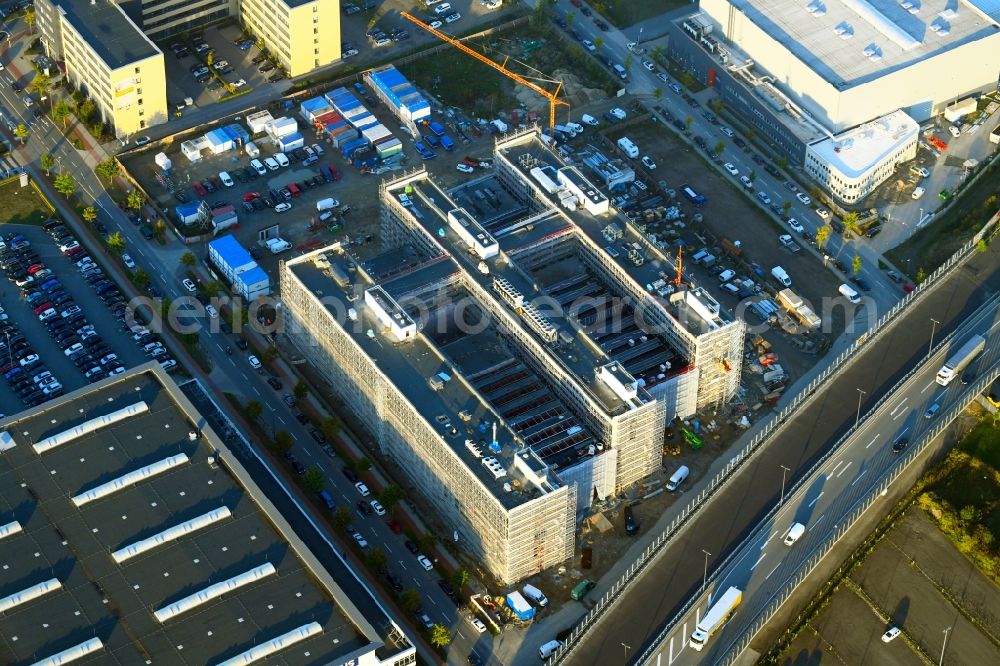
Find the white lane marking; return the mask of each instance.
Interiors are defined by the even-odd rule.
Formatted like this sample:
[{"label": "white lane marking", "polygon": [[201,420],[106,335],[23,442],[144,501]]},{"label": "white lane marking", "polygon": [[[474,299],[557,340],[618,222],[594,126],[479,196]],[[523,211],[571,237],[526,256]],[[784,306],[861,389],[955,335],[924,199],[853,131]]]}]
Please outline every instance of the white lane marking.
[{"label": "white lane marking", "polygon": [[825,516],[825,514],[821,514],[818,518],[814,520],[812,524],[808,529],[811,531]]},{"label": "white lane marking", "polygon": [[855,485],[861,478],[865,473],[866,475],[867,470],[863,470],[855,479],[851,484],[851,486]]},{"label": "white lane marking", "polygon": [[428,599],[432,604],[437,605],[436,600],[435,602],[432,596],[427,596]]},{"label": "white lane marking", "polygon": [[303,448],[303,452],[310,457],[312,457],[312,455],[308,449],[308,448],[304,449]]},{"label": "white lane marking", "polygon": [[763,551],[758,559],[750,569],[750,571],[753,571],[759,564],[764,558],[767,554]]},{"label": "white lane marking", "polygon": [[934,386],[936,382],[930,382],[922,389],[920,393],[922,394],[924,393],[933,386]]},{"label": "white lane marking", "polygon": [[898,442],[901,438],[902,439],[906,432],[908,432],[909,428],[906,428],[898,434],[898,435],[894,441],[894,442]]},{"label": "white lane marking", "polygon": [[848,468],[852,465],[852,461],[848,462],[846,466],[837,474],[837,478],[839,478],[843,473],[847,471]]},{"label": "white lane marking", "polygon": [[870,443],[865,447],[866,449],[868,448],[876,442],[878,438],[878,435],[876,435]]},{"label": "white lane marking", "polygon": [[400,567],[406,570],[406,567],[403,561],[401,559],[399,562]]},{"label": "white lane marking", "polygon": [[[252,387],[252,390],[255,391],[253,392],[259,396],[257,397],[262,397],[262,396],[256,387]],[[273,409],[272,410],[273,412]]]},{"label": "white lane marking", "polygon": [[991,331],[998,326],[1000,326],[1000,321],[999,321],[990,327],[989,331]]},{"label": "white lane marking", "polygon": [[[674,641],[674,636],[671,636],[670,638],[668,654],[668,666],[673,663],[674,657],[673,653]],[[659,655],[658,657],[658,665],[659,663]]]},{"label": "white lane marking", "polygon": [[281,422],[283,424],[287,425],[287,423],[281,416],[277,416],[277,420]]},{"label": "white lane marking", "polygon": [[775,566],[769,573],[765,578],[765,580],[769,579],[772,574],[776,571],[776,569],[780,567],[781,563],[779,563],[775,565]]},{"label": "white lane marking", "polygon": [[903,399],[890,413],[890,415],[895,416],[897,412],[901,409],[908,399],[908,396],[907,396],[903,398]]},{"label": "white lane marking", "polygon": [[834,467],[830,472],[828,476],[828,477],[832,477],[837,471],[839,467],[843,464],[843,461],[838,461],[836,465]]},{"label": "white lane marking", "polygon": [[414,583],[417,587],[418,588],[422,587],[421,586],[418,580],[414,579]]},{"label": "white lane marking", "polygon": [[390,553],[392,552],[390,546],[389,548],[388,542],[384,542],[382,545],[382,546],[386,551]]},{"label": "white lane marking", "polygon": [[820,494],[809,503],[807,507],[812,508],[816,503],[824,494],[824,492],[820,492]]}]

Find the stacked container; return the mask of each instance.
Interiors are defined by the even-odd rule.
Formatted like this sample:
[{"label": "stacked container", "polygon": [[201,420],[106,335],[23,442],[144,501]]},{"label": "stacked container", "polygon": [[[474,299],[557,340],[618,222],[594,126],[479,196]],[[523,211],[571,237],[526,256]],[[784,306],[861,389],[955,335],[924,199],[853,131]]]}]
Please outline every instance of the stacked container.
[{"label": "stacked container", "polygon": [[390,65],[383,68],[369,72],[365,76],[366,81],[374,92],[394,113],[404,124],[415,125],[425,118],[429,118],[431,110],[430,104],[402,74],[394,66]]}]

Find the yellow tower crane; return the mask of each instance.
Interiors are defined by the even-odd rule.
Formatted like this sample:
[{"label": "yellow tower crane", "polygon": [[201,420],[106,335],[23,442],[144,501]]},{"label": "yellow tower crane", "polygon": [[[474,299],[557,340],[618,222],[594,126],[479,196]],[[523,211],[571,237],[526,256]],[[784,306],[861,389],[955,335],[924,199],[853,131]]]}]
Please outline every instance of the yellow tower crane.
[{"label": "yellow tower crane", "polygon": [[416,17],[404,11],[400,14],[405,18],[444,41],[493,68],[506,76],[540,94],[549,101],[549,127],[554,129],[556,105],[564,105],[568,107],[569,103],[557,97],[563,85],[561,81],[556,82],[557,86],[555,92],[550,92],[505,67],[510,57],[506,55],[503,64],[499,64],[486,56],[470,48],[461,42],[433,28]]}]

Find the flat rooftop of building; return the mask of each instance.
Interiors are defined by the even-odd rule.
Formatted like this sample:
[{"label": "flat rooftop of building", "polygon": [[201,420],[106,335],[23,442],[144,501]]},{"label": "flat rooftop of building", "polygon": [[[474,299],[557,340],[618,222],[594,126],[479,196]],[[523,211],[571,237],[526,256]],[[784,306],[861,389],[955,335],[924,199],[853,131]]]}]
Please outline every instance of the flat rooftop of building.
[{"label": "flat rooftop of building", "polygon": [[[274,654],[282,664],[340,663],[371,644],[321,580],[329,575],[305,563],[261,508],[271,504],[239,482],[228,452],[209,429],[193,440],[188,436],[203,420],[165,374],[142,368],[5,420],[1,427],[15,446],[0,453],[0,526],[17,520],[23,531],[0,538],[0,597],[16,594],[55,577],[61,586],[0,614],[0,663],[13,666],[32,663],[98,637],[105,647],[87,664],[208,664],[223,661],[313,621],[322,631]],[[160,623],[153,612],[213,585],[267,564],[274,567],[274,573],[197,605]],[[110,554],[224,506],[231,515],[119,562]],[[79,506],[71,499],[131,472],[183,453],[188,460]],[[40,454],[33,446],[88,422],[143,403],[133,414],[70,438]]]},{"label": "flat rooftop of building", "polygon": [[833,85],[844,88],[860,84],[976,40],[996,35],[1000,29],[989,13],[996,0],[911,0],[729,0],[735,8]]},{"label": "flat rooftop of building", "polygon": [[[447,212],[458,207],[450,192],[444,192],[430,177],[406,181],[406,186],[412,189],[410,208],[426,231],[435,238],[458,264],[463,265],[468,275],[479,282],[488,291],[496,294],[493,285],[494,279],[503,278],[524,296],[525,303],[530,303],[537,294],[532,279],[516,266],[492,259],[486,261],[490,273],[484,274],[477,269],[478,259],[471,256],[465,246],[454,233],[439,234],[439,229],[448,229]],[[548,317],[548,322],[556,329],[559,343],[548,347],[605,408],[609,412],[613,413],[626,408],[626,403],[597,378],[596,369],[612,361],[582,339],[565,319]],[[475,186],[487,187],[492,181],[494,190],[504,190],[492,175],[474,181]],[[403,192],[404,185],[389,185],[388,196],[395,196]],[[531,331],[544,345],[550,342],[540,337],[522,318],[518,317],[526,331]],[[492,230],[500,239],[506,234],[503,230]],[[471,183],[462,187],[471,189]]]},{"label": "flat rooftop of building", "polygon": [[[513,465],[515,446],[513,433],[503,426],[496,431],[500,452],[488,451],[484,455],[498,458],[507,470],[507,476],[498,480],[466,446],[467,438],[477,442],[484,434],[477,429],[480,423],[491,423],[498,419],[492,409],[464,383],[460,373],[450,364],[448,359],[427,336],[418,335],[403,343],[394,343],[378,332],[378,325],[364,307],[358,307],[358,321],[352,321],[344,315],[349,293],[334,281],[324,263],[345,263],[349,260],[333,247],[323,248],[286,262],[286,266],[309,292],[327,297],[324,305],[341,326],[417,410],[430,422],[475,475],[506,508],[512,509],[538,496],[533,486],[523,480],[518,492],[507,492],[502,485],[517,477]],[[431,390],[430,379],[444,372],[448,379],[436,390]],[[355,305],[364,301],[363,296],[355,300]],[[356,287],[367,288],[359,281]]]},{"label": "flat rooftop of building", "polygon": [[912,118],[902,111],[896,111],[836,135],[834,139],[825,139],[810,145],[810,149],[835,169],[851,178],[859,177],[881,162],[889,155],[897,151],[899,147],[918,136],[920,127]]},{"label": "flat rooftop of building", "polygon": [[[641,286],[647,289],[658,280],[671,280],[677,271],[671,260],[655,256],[648,247],[642,247],[647,260],[641,265],[636,265],[628,259],[625,245],[640,242],[640,238],[620,215],[613,213],[597,217],[583,209],[568,211],[559,208],[560,213],[566,215],[581,232],[600,248],[593,251],[607,251],[608,243],[602,232],[610,223],[616,223],[625,233],[625,237],[614,243],[619,256],[615,260],[620,268]],[[561,159],[539,138],[537,133],[525,133],[498,147],[526,180],[533,181],[529,170],[523,169],[518,156],[529,152],[533,159],[531,166],[550,166],[557,169],[565,165]],[[715,328],[733,322],[732,318],[725,310],[719,309],[711,318],[706,318],[695,312],[688,312],[689,316],[676,318],[691,334],[700,335]]]},{"label": "flat rooftop of building", "polygon": [[57,0],[57,4],[65,12],[66,18],[83,39],[102,59],[113,70],[162,53],[137,26],[120,7],[108,0],[98,0],[91,2],[84,0]]}]

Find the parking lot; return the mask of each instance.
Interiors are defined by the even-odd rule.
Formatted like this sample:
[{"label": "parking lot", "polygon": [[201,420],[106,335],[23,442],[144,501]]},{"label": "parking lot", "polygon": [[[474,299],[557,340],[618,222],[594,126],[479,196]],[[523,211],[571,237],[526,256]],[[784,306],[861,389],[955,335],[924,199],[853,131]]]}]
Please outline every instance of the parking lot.
[{"label": "parking lot", "polygon": [[[277,97],[289,86],[287,79],[273,81],[269,80],[278,76],[280,71],[271,63],[267,64],[258,48],[243,42],[244,49],[236,43],[246,39],[238,25],[231,24],[219,27],[210,27],[186,40],[175,37],[160,45],[164,52],[166,73],[170,92],[169,106],[172,113],[183,113],[185,98],[191,98],[196,106],[204,106],[218,101],[230,92],[224,84],[234,85],[233,91],[244,89],[255,89],[270,85]],[[260,68],[268,69],[261,73]]]},{"label": "parking lot", "polygon": [[[851,576],[850,584],[840,586],[829,605],[810,624],[812,631],[803,631],[785,653],[782,664],[862,664],[926,664],[924,657],[939,658],[943,646],[943,629],[951,627],[943,662],[951,664],[984,664],[1000,662],[1000,650],[985,632],[968,621],[967,617],[976,617],[990,633],[997,630],[996,608],[1000,607],[1000,594],[995,586],[949,543],[922,511],[913,506]],[[900,627],[905,634],[883,644],[881,637],[892,626]],[[910,642],[924,654],[916,654]]]},{"label": "parking lot", "polygon": [[[121,372],[154,357],[171,369],[177,366],[155,337],[148,333],[133,337],[138,331],[129,331],[125,322],[126,303],[118,287],[108,280],[67,228],[53,221],[45,223],[52,235],[36,225],[6,224],[2,227],[4,239],[0,252],[0,261],[5,274],[0,299],[4,311],[0,317],[0,363],[5,380],[0,387],[0,402],[6,411],[15,411],[18,404],[33,406],[81,386]],[[147,352],[142,348],[153,344]]]}]

